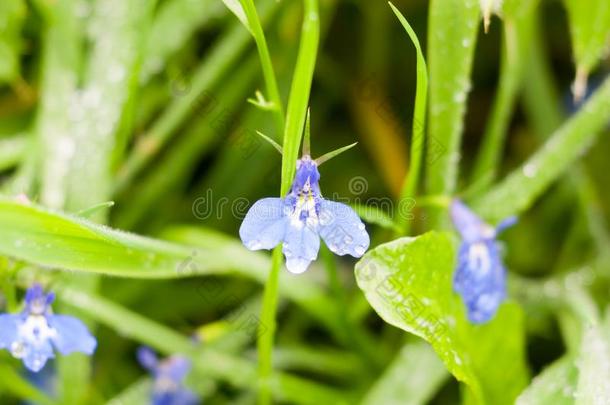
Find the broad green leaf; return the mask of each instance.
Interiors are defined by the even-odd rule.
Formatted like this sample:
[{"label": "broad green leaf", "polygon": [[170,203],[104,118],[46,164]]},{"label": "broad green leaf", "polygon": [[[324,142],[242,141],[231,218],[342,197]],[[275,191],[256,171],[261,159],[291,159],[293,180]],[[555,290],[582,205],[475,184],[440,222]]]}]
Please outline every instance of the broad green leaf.
[{"label": "broad green leaf", "polygon": [[362,401],[362,405],[409,405],[426,404],[440,387],[447,379],[448,375],[442,363],[428,344],[423,342],[405,344],[392,363],[373,386]]},{"label": "broad green leaf", "polygon": [[581,0],[563,0],[567,9],[575,63],[577,67],[576,77],[573,89],[574,95],[576,99],[580,99],[585,94],[587,77],[590,72],[594,69],[602,57],[607,53],[610,42],[610,3],[606,0],[588,0],[584,2]]},{"label": "broad green leaf", "polygon": [[[429,127],[427,139],[426,182],[428,194],[452,194],[455,190],[457,180],[461,138],[463,130],[468,94],[471,86],[470,77],[479,22],[480,9],[478,0],[431,0],[430,5],[428,36],[429,100]],[[432,216],[432,226],[442,223],[437,209]]]},{"label": "broad green leaf", "polygon": [[474,400],[479,403],[502,404],[511,404],[526,384],[527,372],[525,364],[523,315],[519,307],[512,303],[504,303],[493,320],[483,325],[472,325],[467,321],[462,301],[452,290],[452,275],[455,264],[454,246],[449,234],[430,232],[416,238],[403,238],[381,245],[367,253],[356,265],[356,276],[359,287],[363,290],[368,301],[378,314],[387,322],[424,339],[430,343],[449,371],[459,380],[467,385]]},{"label": "broad green leaf", "polygon": [[610,120],[610,78],[607,78],[596,92],[569,121],[559,128],[539,150],[525,162],[511,173],[501,182],[480,198],[474,202],[473,206],[482,216],[491,222],[495,223],[512,215],[519,214],[528,209],[538,196],[574,164],[577,159],[591,146]]},{"label": "broad green leaf", "polygon": [[[144,237],[112,229],[86,220],[33,205],[24,205],[12,200],[0,199],[0,254],[10,256],[45,267],[90,273],[97,273],[120,277],[162,279],[218,274],[238,274],[262,283],[266,280],[270,265],[268,256],[245,249],[239,241],[218,233],[187,227],[168,230],[165,236],[185,243],[179,244]],[[288,272],[283,272],[279,280],[282,294],[300,303],[331,329],[336,322],[333,303],[318,284],[302,276],[297,284]]]},{"label": "broad green leaf", "polygon": [[26,15],[26,5],[24,0],[2,0],[0,3],[0,83],[14,81],[19,75],[20,62],[19,61],[22,45],[21,29]]},{"label": "broad green leaf", "polygon": [[564,356],[545,369],[536,377],[528,388],[521,393],[516,402],[517,405],[570,405],[574,404],[574,395],[578,374],[573,358],[569,356]]},{"label": "broad green leaf", "polygon": [[222,0],[225,5],[240,21],[249,32],[252,33],[252,29],[250,25],[247,17],[243,7],[239,0]]}]

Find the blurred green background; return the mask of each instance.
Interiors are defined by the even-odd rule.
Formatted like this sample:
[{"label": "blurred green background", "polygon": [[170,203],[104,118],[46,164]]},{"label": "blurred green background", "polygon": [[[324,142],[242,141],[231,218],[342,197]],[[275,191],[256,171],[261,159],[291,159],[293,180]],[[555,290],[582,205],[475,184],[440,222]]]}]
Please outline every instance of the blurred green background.
[{"label": "blurred green background", "polygon": [[[194,229],[223,232],[234,239],[247,208],[259,198],[279,194],[281,156],[256,134],[256,130],[280,140],[271,114],[249,102],[264,85],[255,45],[250,35],[220,0],[29,0],[0,0],[0,164],[3,195],[24,195],[36,203],[73,213],[111,199],[115,206],[95,212],[91,219],[124,230],[191,243],[208,243]],[[321,167],[321,188],[326,197],[362,206],[397,200],[407,168],[415,89],[416,61],[414,48],[384,0],[320,0],[321,40],[310,99],[312,144],[314,157],[357,140],[358,146]],[[608,180],[610,140],[606,133],[591,147],[571,176],[553,184],[506,234],[507,266],[518,280],[556,276],[592,262],[600,252],[599,234],[607,234],[610,203]],[[350,393],[361,399],[397,355],[405,339],[403,332],[383,322],[368,306],[353,278],[354,260],[323,255],[303,277],[324,284],[331,297],[337,298],[332,286],[327,287],[324,267],[338,265],[342,293],[350,316],[364,332],[364,343],[343,341],[293,303],[283,302],[279,310],[276,367]],[[71,275],[71,283],[86,289],[98,284],[98,294],[187,336],[196,335],[206,344],[222,346],[244,358],[255,359],[252,329],[234,336],[230,313],[246,305],[253,317],[259,313],[261,289],[257,282],[232,275],[160,281]],[[534,55],[525,57],[512,111],[508,115],[506,140],[499,163],[499,178],[518,167],[575,110],[570,89],[575,73],[568,17],[561,1],[541,1],[535,12],[535,27],[528,38]],[[479,29],[467,105],[457,195],[469,196],[475,156],[489,122],[500,78],[503,21],[493,16],[488,34]],[[68,403],[105,403],[144,375],[133,354],[138,344],[122,336],[121,332],[101,325],[96,332],[100,345],[94,361],[92,377]],[[290,0],[257,0],[282,97],[286,103],[297,53],[302,17],[302,2]],[[516,286],[515,293],[527,312],[527,354],[533,376],[565,351],[559,324]],[[193,382],[208,404],[254,402],[253,393],[222,380]],[[395,1],[410,23],[426,51],[429,4],[425,0]],[[435,404],[459,403],[459,384],[440,369],[426,401]],[[431,228],[424,205],[417,197],[409,212],[415,234]],[[393,231],[376,224],[368,224],[373,246],[393,238]],[[606,60],[589,77],[590,89],[601,83],[610,68]],[[598,302],[607,302],[608,285],[601,283],[593,293]],[[0,403],[16,403],[15,393],[5,387],[0,392]],[[422,373],[435,365],[438,360],[423,358]],[[388,216],[401,215],[393,203]]]}]

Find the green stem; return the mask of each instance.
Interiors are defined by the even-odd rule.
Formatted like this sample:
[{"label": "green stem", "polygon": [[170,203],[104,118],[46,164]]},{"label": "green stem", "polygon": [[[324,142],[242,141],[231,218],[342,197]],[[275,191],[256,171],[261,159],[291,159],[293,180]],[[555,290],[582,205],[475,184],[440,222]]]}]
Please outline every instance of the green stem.
[{"label": "green stem", "polygon": [[[304,13],[300,46],[292,82],[284,132],[281,181],[281,196],[285,196],[290,188],[296,168],[296,162],[304,124],[307,112],[307,108],[318,48],[320,32],[318,4],[317,0],[304,0]],[[274,342],[275,322],[277,306],[278,286],[278,280],[281,267],[281,246],[277,246],[273,253],[272,267],[265,287],[261,320],[263,326],[269,328],[266,332],[260,333],[257,344],[259,359],[259,404],[269,404],[271,400],[272,352]]]},{"label": "green stem", "polygon": [[476,160],[472,175],[472,183],[477,185],[478,189],[484,189],[492,183],[497,173],[498,167],[516,97],[521,81],[521,71],[522,55],[520,51],[521,41],[527,39],[519,33],[523,28],[523,24],[515,19],[507,19],[504,25],[502,50],[500,79],[497,93],[494,102],[490,119],[487,124],[481,145]]},{"label": "green stem", "polygon": [[[478,28],[480,21],[480,6],[478,0],[432,0],[430,4],[428,31],[428,57],[430,82],[429,97],[429,127],[427,139],[426,184],[428,194],[442,194],[450,196],[455,192],[457,181],[461,139],[463,131],[465,115]],[[428,221],[431,228],[444,228],[448,226],[448,217],[445,210],[435,209],[430,211]]]},{"label": "green stem", "polygon": [[259,326],[259,338],[257,342],[257,347],[259,355],[259,363],[258,367],[259,377],[259,403],[263,404],[267,404],[271,403],[271,393],[270,378],[273,371],[272,356],[276,326],[276,316],[278,297],[279,274],[282,267],[282,250],[280,245],[274,249],[272,256],[272,267],[267,281],[265,285],[261,318]]},{"label": "green stem", "polygon": [[475,201],[474,206],[484,217],[493,222],[499,221],[509,216],[517,214],[528,208],[537,197],[584,153],[607,124],[610,119],[610,78],[608,78],[586,104],[574,116],[552,135],[550,139],[534,155],[481,198]]},{"label": "green stem", "polygon": [[240,0],[251,28],[254,39],[256,43],[262,68],[263,74],[268,95],[273,104],[273,113],[277,129],[278,138],[283,132],[285,123],[284,120],[284,110],[279,91],[277,82],[263,29],[258,16],[256,8],[252,0]]}]

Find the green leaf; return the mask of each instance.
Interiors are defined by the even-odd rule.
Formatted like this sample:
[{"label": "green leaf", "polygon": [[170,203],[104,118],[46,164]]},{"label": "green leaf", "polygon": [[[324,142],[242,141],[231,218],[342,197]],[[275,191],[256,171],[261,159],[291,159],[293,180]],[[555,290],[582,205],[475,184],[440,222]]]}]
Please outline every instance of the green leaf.
[{"label": "green leaf", "polygon": [[573,89],[574,95],[577,100],[581,99],[584,95],[586,90],[586,83],[588,74],[594,69],[601,59],[606,54],[610,40],[610,3],[606,0],[588,0],[584,2],[580,0],[563,0],[568,12],[569,23],[575,62],[577,66],[577,70],[576,77]]},{"label": "green leaf", "polygon": [[519,307],[512,303],[504,303],[492,321],[483,325],[472,325],[466,319],[462,301],[452,290],[452,274],[454,270],[454,248],[450,234],[430,232],[416,238],[402,238],[380,246],[367,253],[356,265],[356,276],[359,287],[363,290],[368,301],[375,310],[386,322],[422,338],[430,343],[449,371],[459,380],[467,385],[473,398],[480,403],[501,404],[511,404],[526,384],[527,372],[525,364],[523,315]]},{"label": "green leaf", "polygon": [[549,140],[531,157],[486,194],[474,202],[473,206],[481,215],[493,224],[512,215],[519,214],[529,208],[538,196],[574,164],[577,159],[589,148],[610,120],[610,78],[607,78],[593,96],[582,107],[575,115],[553,134]]},{"label": "green leaf", "polygon": [[571,356],[564,356],[545,369],[535,378],[530,386],[520,394],[516,402],[517,405],[570,405],[574,404],[574,395],[576,383],[578,375],[578,371]]},{"label": "green leaf", "polygon": [[226,7],[235,15],[248,31],[252,34],[253,32],[252,27],[251,27],[243,7],[239,0],[222,0]]},{"label": "green leaf", "polygon": [[304,0],[304,14],[298,56],[292,80],[290,94],[287,108],[285,128],[282,146],[284,154],[282,161],[282,175],[281,196],[286,195],[290,188],[296,168],[296,162],[306,117],[310,92],[317,55],[320,33],[320,24],[317,0]]},{"label": "green leaf", "polygon": [[[463,131],[468,93],[470,89],[470,78],[479,23],[480,8],[478,0],[431,0],[430,7],[428,37],[428,61],[430,81],[429,96],[429,128],[427,140],[427,190],[429,194],[453,194],[457,182],[461,137]],[[432,226],[444,223],[437,209],[431,216]]]},{"label": "green leaf", "polygon": [[442,363],[429,345],[423,342],[406,344],[401,350],[385,372],[373,386],[362,401],[362,405],[415,405],[428,403],[439,388],[447,379],[448,375]]},{"label": "green leaf", "polygon": [[[102,226],[81,218],[64,214],[33,205],[24,205],[12,200],[0,199],[0,254],[13,257],[45,267],[90,273],[98,273],[121,277],[159,279],[189,277],[200,275],[225,274],[238,274],[262,283],[266,280],[271,262],[267,255],[246,250],[239,241],[216,232],[207,232],[200,228],[185,227],[168,230],[164,236],[185,243],[179,244],[148,238]],[[318,284],[302,276],[296,285],[287,273],[280,276],[281,293],[302,304],[309,312],[331,328],[336,324],[336,316],[332,302]]]},{"label": "green leaf", "polygon": [[[425,126],[428,88],[428,77],[426,63],[417,36],[407,21],[394,5],[390,2],[390,6],[409,36],[416,50],[417,64],[417,80],[411,139],[411,148],[409,172],[405,179],[401,193],[401,202],[409,199],[415,197],[418,190],[421,167],[424,152],[425,140]],[[408,217],[402,214],[398,219],[401,234],[408,233],[409,227]]]},{"label": "green leaf", "polygon": [[[54,289],[59,300],[73,307],[78,308],[97,321],[119,332],[123,336],[152,347],[166,355],[179,354],[188,356],[193,362],[193,372],[201,379],[213,378],[228,382],[232,386],[249,389],[256,389],[256,369],[254,364],[243,356],[231,355],[209,347],[203,348],[191,339],[178,333],[172,329],[129,310],[101,297],[72,288],[56,285]],[[349,403],[342,392],[302,378],[284,373],[276,372],[271,377],[271,390],[274,396],[289,403],[302,404],[336,404]],[[303,392],[309,393],[304,397]]]}]

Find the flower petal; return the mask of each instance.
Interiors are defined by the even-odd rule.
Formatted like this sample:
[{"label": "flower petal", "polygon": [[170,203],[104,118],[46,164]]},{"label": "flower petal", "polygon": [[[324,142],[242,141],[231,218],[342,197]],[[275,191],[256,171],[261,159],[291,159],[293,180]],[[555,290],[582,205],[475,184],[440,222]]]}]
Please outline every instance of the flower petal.
[{"label": "flower petal", "polygon": [[84,323],[74,317],[62,315],[48,315],[49,326],[53,328],[57,333],[51,339],[58,351],[65,355],[75,352],[81,352],[88,355],[92,355],[97,345],[97,341],[90,333]]},{"label": "flower petal", "polygon": [[250,250],[271,249],[281,242],[284,237],[287,222],[287,218],[284,213],[285,205],[284,200],[280,198],[265,198],[256,202],[249,210],[240,227],[239,231],[240,237],[244,245]]},{"label": "flower petal", "polygon": [[33,372],[37,372],[41,370],[45,365],[49,358],[54,358],[53,348],[49,340],[44,340],[38,342],[35,345],[31,344],[33,342],[27,342],[24,348],[23,362],[26,367]]},{"label": "flower petal", "polygon": [[[453,199],[450,209],[451,217],[455,227],[465,242],[474,242],[479,241],[482,239],[489,239],[495,237],[495,230],[485,223],[472,211],[458,199]],[[492,233],[488,235],[484,233]]]},{"label": "flower petal", "polygon": [[181,356],[172,356],[162,362],[161,369],[161,373],[177,383],[180,383],[186,376],[189,372],[191,368],[191,362],[187,359]]},{"label": "flower petal", "polygon": [[481,323],[489,321],[495,314],[499,306],[506,296],[505,277],[505,270],[502,264],[497,247],[493,241],[469,244],[463,242],[458,255],[458,267],[454,277],[454,290],[460,294],[467,308],[469,320],[474,323]]},{"label": "flower petal", "polygon": [[153,405],[195,405],[199,403],[199,401],[195,394],[189,390],[185,388],[177,388],[179,389],[168,391],[154,391],[151,403]]},{"label": "flower petal", "polygon": [[317,258],[319,248],[320,240],[316,230],[302,222],[296,221],[290,223],[286,229],[286,233],[282,250],[286,259],[286,266],[289,271],[296,274],[302,273],[308,268],[309,264]]},{"label": "flower petal", "polygon": [[16,341],[18,336],[18,326],[21,321],[20,315],[4,314],[0,314],[0,349],[8,349],[10,350],[12,343]]},{"label": "flower petal", "polygon": [[159,362],[158,358],[154,351],[148,347],[144,346],[138,348],[136,355],[139,363],[146,369],[151,372],[155,372]]},{"label": "flower petal", "polygon": [[339,255],[343,255],[348,254],[354,257],[361,257],[369,247],[370,239],[364,224],[354,210],[345,204],[321,199],[319,216],[320,224],[320,234],[331,251]]}]

